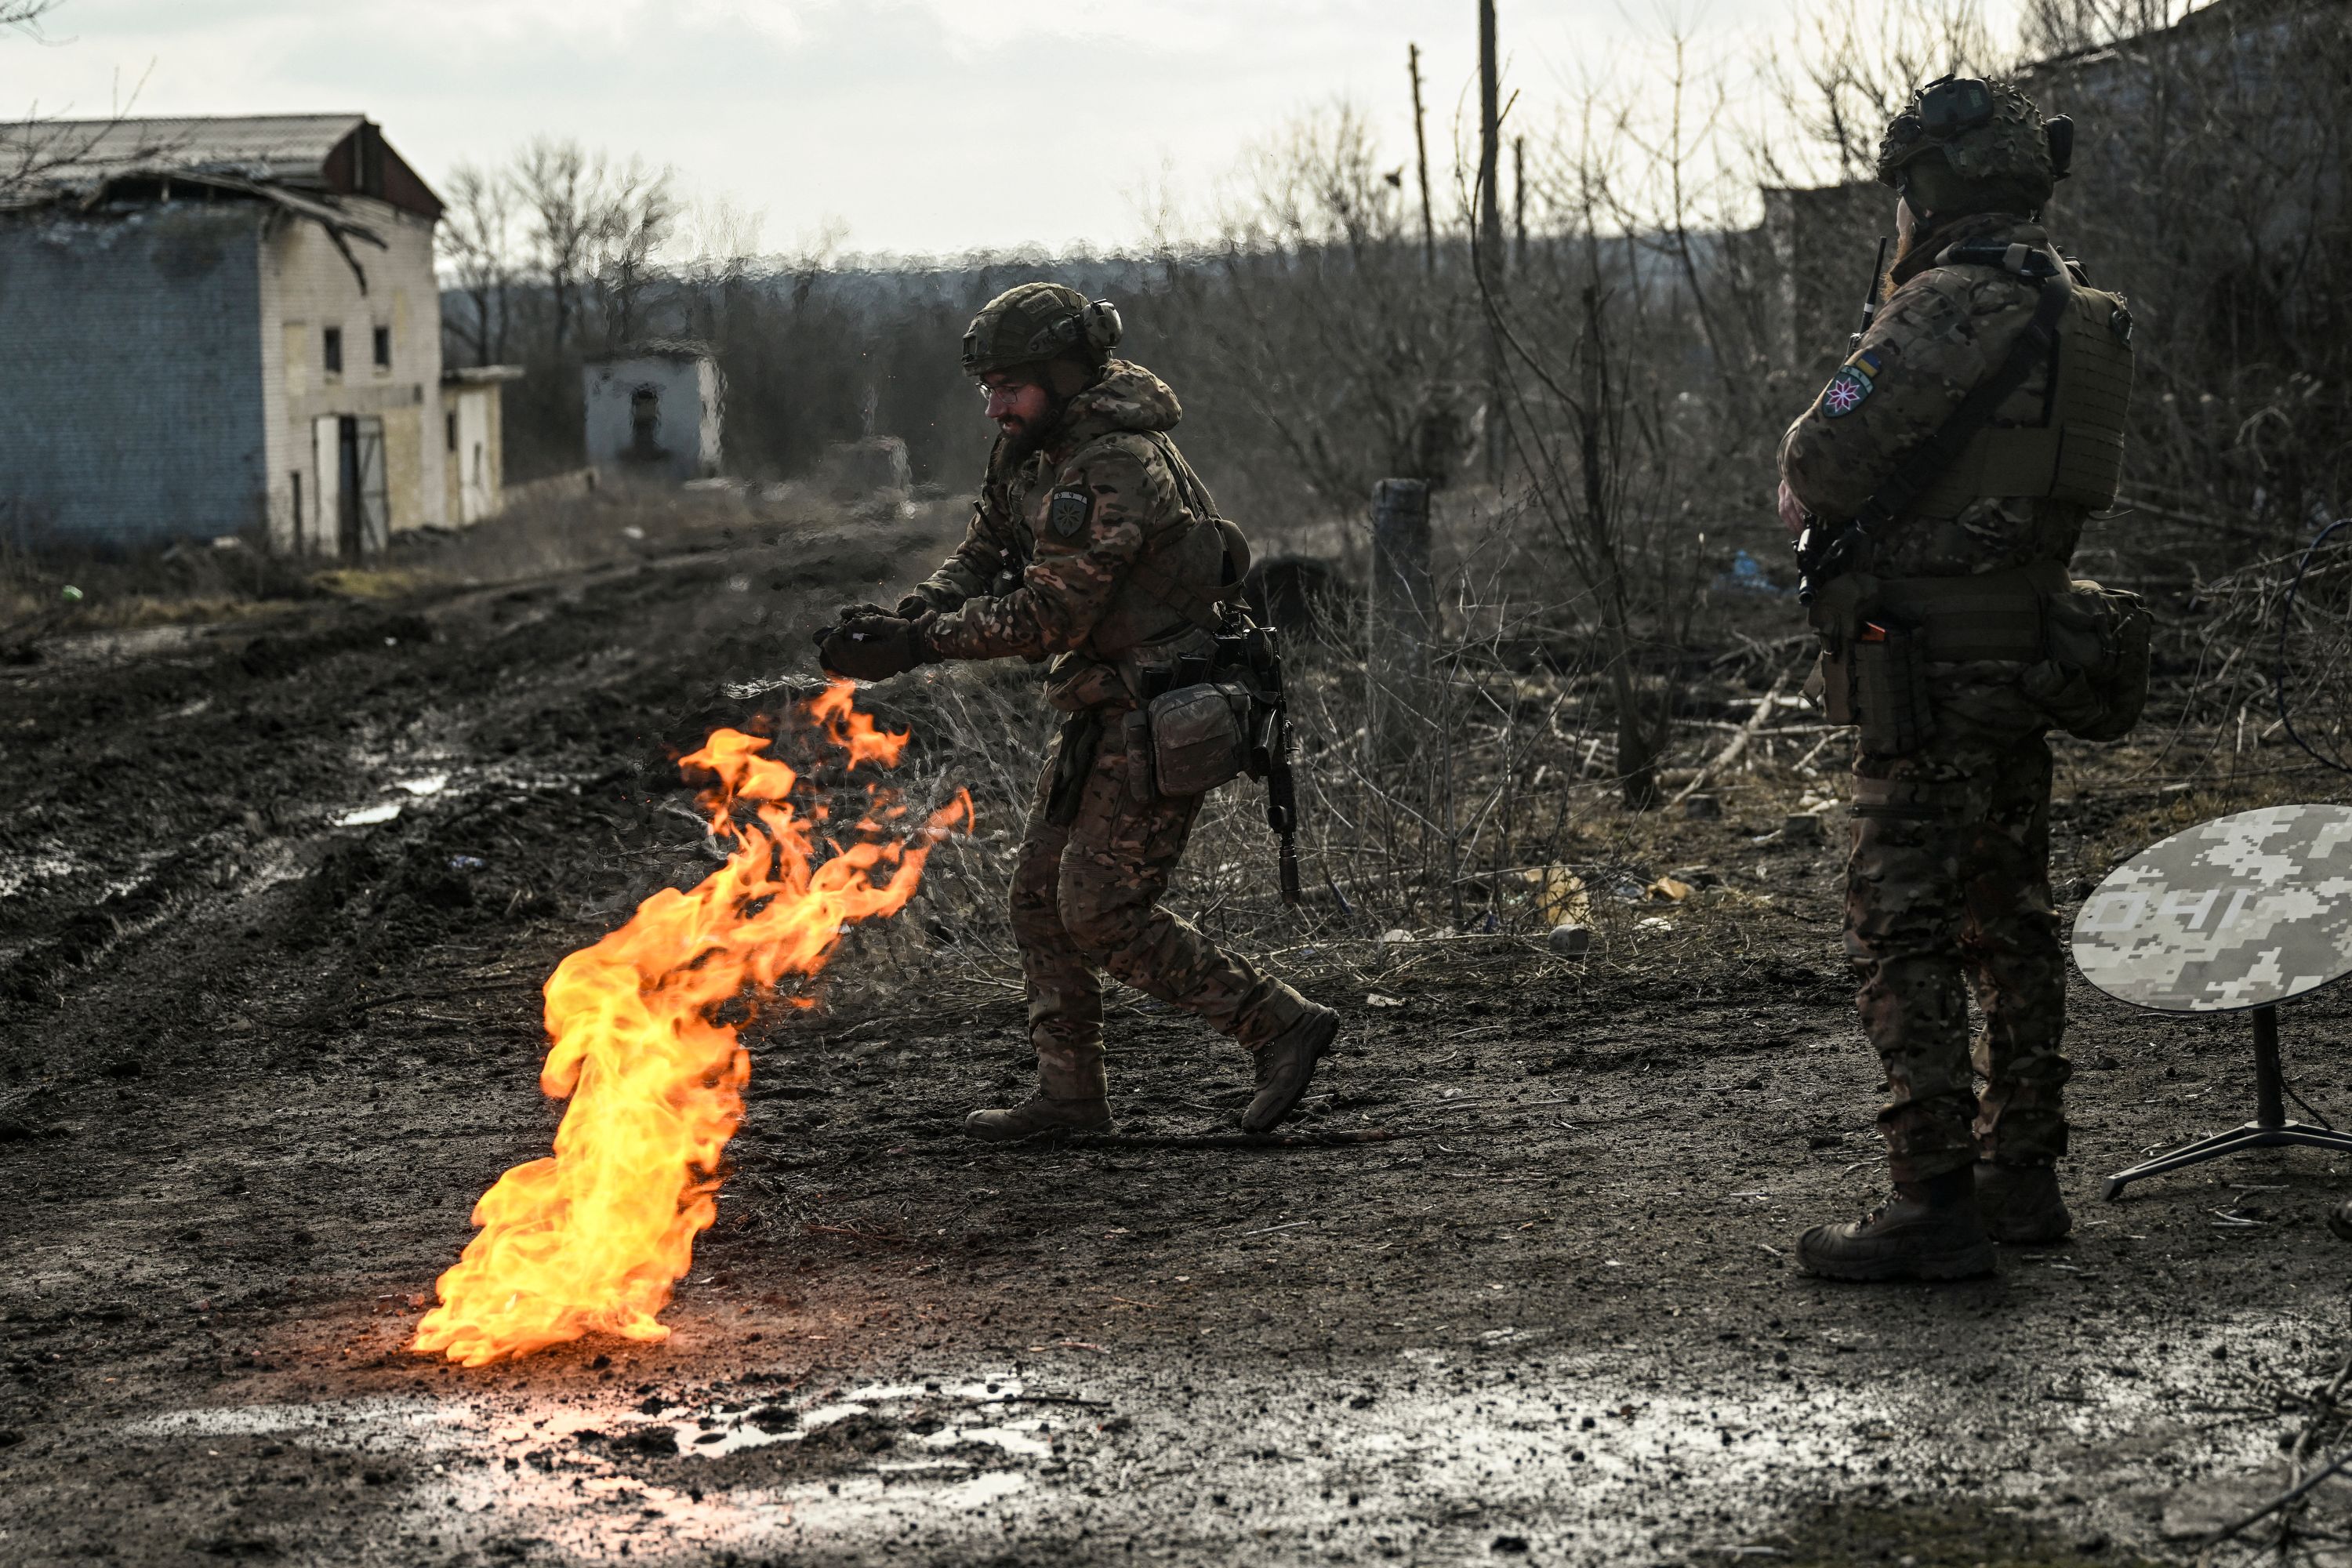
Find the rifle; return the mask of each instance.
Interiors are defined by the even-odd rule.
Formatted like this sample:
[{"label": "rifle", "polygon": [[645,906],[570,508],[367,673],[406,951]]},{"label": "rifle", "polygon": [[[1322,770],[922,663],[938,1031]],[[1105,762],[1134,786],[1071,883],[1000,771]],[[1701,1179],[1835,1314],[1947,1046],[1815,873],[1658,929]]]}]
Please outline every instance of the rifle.
[{"label": "rifle", "polygon": [[1257,721],[1252,741],[1248,772],[1265,780],[1267,792],[1266,820],[1279,838],[1278,872],[1281,893],[1286,905],[1298,905],[1302,897],[1297,846],[1297,810],[1291,761],[1292,734],[1288,719],[1277,628],[1250,626],[1244,635],[1246,663],[1253,679],[1253,704]]},{"label": "rifle", "polygon": [[[1801,573],[1797,596],[1801,605],[1811,606],[1820,585],[1850,570],[1867,536],[1858,521],[1849,521],[1833,535],[1824,537],[1821,520],[1807,512],[1795,549]],[[1862,308],[1860,326],[1849,337],[1849,355],[1858,351],[1878,311],[1889,239],[1881,236]]]}]

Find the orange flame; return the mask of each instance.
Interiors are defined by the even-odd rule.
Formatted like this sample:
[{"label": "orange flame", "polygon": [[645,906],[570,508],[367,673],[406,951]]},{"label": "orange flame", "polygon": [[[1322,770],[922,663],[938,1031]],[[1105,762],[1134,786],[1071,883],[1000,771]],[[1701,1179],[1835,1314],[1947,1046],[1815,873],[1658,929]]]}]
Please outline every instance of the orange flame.
[{"label": "orange flame", "polygon": [[[562,960],[543,989],[551,1045],[540,1080],[546,1094],[571,1100],[549,1157],[510,1168],[477,1205],[471,1219],[480,1231],[436,1284],[439,1304],[423,1318],[413,1348],[474,1367],[598,1331],[657,1342],[670,1331],[655,1320],[690,1266],[694,1236],[714,1222],[722,1149],[740,1124],[750,1059],[737,1040],[740,1026],[714,1016],[723,1005],[821,970],[849,922],[894,914],[912,897],[930,848],[946,831],[971,825],[971,800],[963,793],[904,842],[879,837],[904,812],[877,789],[856,839],[819,862],[814,830],[827,816],[820,805],[803,815],[787,801],[799,778],[791,765],[764,753],[770,740],[721,728],[681,764],[718,778],[700,798],[713,832],[736,842],[726,863],[689,892],[665,888],[646,900],[625,926]],[[908,737],[882,731],[852,706],[853,683],[841,680],[802,710],[850,763],[895,764]],[[749,805],[753,821],[737,821],[737,805]]]}]

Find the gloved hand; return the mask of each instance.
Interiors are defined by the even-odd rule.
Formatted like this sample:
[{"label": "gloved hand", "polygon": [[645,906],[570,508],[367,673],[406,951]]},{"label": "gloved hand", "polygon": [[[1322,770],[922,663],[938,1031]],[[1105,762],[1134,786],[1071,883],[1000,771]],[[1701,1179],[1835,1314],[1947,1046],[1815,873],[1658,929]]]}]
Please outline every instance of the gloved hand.
[{"label": "gloved hand", "polygon": [[898,616],[868,613],[850,618],[835,626],[822,629],[815,637],[822,667],[832,674],[862,680],[881,680],[925,663],[937,662],[940,657],[929,646],[927,635],[929,617],[911,621]]},{"label": "gloved hand", "polygon": [[935,606],[920,594],[910,593],[899,600],[894,614],[902,618],[912,620],[917,620],[935,611]]}]

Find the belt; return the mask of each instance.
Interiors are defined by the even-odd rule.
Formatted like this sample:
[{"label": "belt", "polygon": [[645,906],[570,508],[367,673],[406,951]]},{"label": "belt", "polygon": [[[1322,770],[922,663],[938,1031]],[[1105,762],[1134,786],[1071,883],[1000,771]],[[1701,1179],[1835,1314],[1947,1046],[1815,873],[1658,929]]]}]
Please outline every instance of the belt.
[{"label": "belt", "polygon": [[2035,663],[2044,657],[2042,603],[2047,595],[2066,591],[2070,581],[2063,566],[2055,563],[2038,563],[2025,567],[1960,576],[1881,579],[1873,608],[1922,631],[1930,660],[1956,663],[1986,659]]}]

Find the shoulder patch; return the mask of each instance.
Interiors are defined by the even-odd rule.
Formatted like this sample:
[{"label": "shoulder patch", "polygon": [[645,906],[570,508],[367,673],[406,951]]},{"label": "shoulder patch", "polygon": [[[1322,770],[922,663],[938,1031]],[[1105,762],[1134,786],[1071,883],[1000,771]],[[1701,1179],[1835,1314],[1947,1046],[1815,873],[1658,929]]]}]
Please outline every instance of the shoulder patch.
[{"label": "shoulder patch", "polygon": [[1869,396],[1874,388],[1873,376],[1857,363],[1850,363],[1840,369],[1832,378],[1822,395],[1819,406],[1823,417],[1835,418],[1851,414]]},{"label": "shoulder patch", "polygon": [[1085,530],[1092,504],[1092,497],[1086,489],[1063,487],[1051,492],[1047,511],[1047,521],[1054,533],[1059,538],[1074,539]]}]

